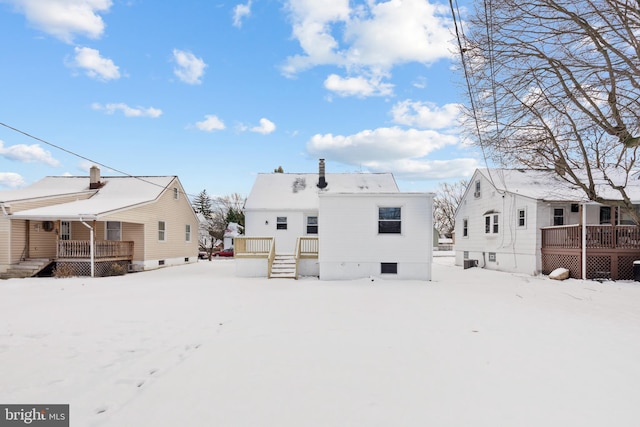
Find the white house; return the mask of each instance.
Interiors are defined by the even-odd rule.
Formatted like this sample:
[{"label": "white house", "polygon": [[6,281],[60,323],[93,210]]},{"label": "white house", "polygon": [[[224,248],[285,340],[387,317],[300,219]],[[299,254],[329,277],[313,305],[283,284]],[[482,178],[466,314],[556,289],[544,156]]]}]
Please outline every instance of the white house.
[{"label": "white house", "polygon": [[[238,275],[295,277],[299,275],[315,275],[325,280],[388,276],[404,279],[430,280],[433,243],[433,223],[432,219],[433,197],[431,193],[400,193],[392,173],[377,174],[361,173],[326,174],[321,159],[319,173],[279,173],[259,174],[245,204],[245,237],[236,239],[235,251]],[[278,274],[278,259],[287,256],[298,271]]]},{"label": "white house", "polygon": [[230,222],[227,226],[224,232],[223,239],[223,248],[226,249],[233,248],[234,244],[234,239],[242,234],[243,227],[235,222]]},{"label": "white house", "polygon": [[[638,231],[629,214],[615,207],[590,202],[581,190],[570,185],[551,170],[495,169],[477,169],[474,174],[458,207],[455,218],[455,245],[456,265],[472,266],[476,263],[480,267],[497,270],[530,274],[546,274],[558,267],[569,268],[572,277],[582,277],[593,278],[602,275],[612,278],[632,278],[633,259],[640,259],[640,238],[633,238]],[[627,190],[636,197],[640,196],[640,181],[628,182]],[[597,191],[609,198],[614,199],[620,196],[603,184]]]}]

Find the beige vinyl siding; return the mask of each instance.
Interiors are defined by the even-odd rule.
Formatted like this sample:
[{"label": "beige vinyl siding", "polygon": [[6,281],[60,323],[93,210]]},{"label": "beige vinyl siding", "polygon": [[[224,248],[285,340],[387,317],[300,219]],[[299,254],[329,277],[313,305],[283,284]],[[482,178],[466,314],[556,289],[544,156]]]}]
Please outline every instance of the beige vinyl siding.
[{"label": "beige vinyl siding", "polygon": [[[10,220],[6,217],[0,215],[0,242],[10,242],[10,235],[11,237],[10,228]],[[0,267],[9,264],[11,243],[7,244],[0,244]],[[2,271],[1,267],[0,271]]]},{"label": "beige vinyl siding", "polygon": [[10,262],[10,263],[14,263],[19,262],[22,256],[28,256],[25,252],[26,243],[27,239],[27,228],[29,224],[29,221],[23,220],[15,220],[11,222]]},{"label": "beige vinyl siding", "polygon": [[145,226],[144,224],[122,223],[122,229],[121,229],[123,241],[134,241],[134,248],[133,261],[144,261],[144,234]]},{"label": "beige vinyl siding", "polygon": [[[191,242],[185,242],[185,225],[190,223],[192,231],[198,229],[197,219],[184,192],[178,180],[174,180],[162,193],[156,201],[102,218],[103,221],[120,221],[124,223],[135,223],[144,224],[144,258],[138,258],[140,246],[135,242],[136,259],[155,260],[197,256],[198,250],[198,240],[192,236]],[[158,221],[164,221],[166,225],[166,236],[163,242],[158,241]],[[180,194],[178,199],[174,199],[174,186],[179,189]],[[123,240],[131,240],[125,236],[123,231]]]},{"label": "beige vinyl siding", "polygon": [[29,237],[29,251],[28,256],[31,258],[55,258],[56,254],[56,250],[57,236],[55,230],[49,231],[45,231],[41,221],[29,221],[29,231],[28,229]]}]

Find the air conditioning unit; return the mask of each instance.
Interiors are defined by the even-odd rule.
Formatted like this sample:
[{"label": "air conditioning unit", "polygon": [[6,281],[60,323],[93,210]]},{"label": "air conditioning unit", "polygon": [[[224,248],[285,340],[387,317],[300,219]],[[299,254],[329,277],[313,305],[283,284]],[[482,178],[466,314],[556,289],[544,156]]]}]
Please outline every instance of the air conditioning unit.
[{"label": "air conditioning unit", "polygon": [[479,191],[475,191],[477,192],[474,192],[474,196],[475,198],[479,198],[481,194]]},{"label": "air conditioning unit", "polygon": [[478,260],[472,259],[467,259],[463,260],[463,269],[466,269],[479,266],[478,265]]}]

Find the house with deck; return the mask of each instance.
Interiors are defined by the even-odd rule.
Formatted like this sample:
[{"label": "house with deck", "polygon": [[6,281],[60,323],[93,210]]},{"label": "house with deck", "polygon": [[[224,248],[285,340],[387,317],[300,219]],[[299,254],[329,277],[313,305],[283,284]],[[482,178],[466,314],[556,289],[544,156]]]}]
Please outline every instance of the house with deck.
[{"label": "house with deck", "polygon": [[[633,279],[633,260],[640,260],[640,230],[629,213],[614,204],[605,205],[589,201],[580,189],[567,183],[552,170],[510,169],[477,169],[473,175],[456,212],[455,221],[455,264],[467,267],[474,266],[497,270],[530,274],[547,274],[559,267],[568,269],[572,278],[605,279]],[[626,190],[640,204],[640,181],[633,179],[627,183]],[[597,190],[609,200],[615,201],[620,195],[603,183]]]},{"label": "house with deck", "polygon": [[367,277],[389,277],[403,279],[430,280],[433,243],[433,193],[401,193],[391,173],[325,173],[325,160],[320,160],[318,173],[275,173],[259,174],[245,203],[245,235],[235,238],[235,252],[237,275],[244,276],[287,277],[316,276],[323,280],[351,279]]},{"label": "house with deck", "polygon": [[65,267],[77,275],[106,276],[116,263],[126,271],[139,271],[198,261],[198,220],[177,176],[135,176],[101,177],[99,168],[93,166],[89,176],[65,176],[47,177],[23,189],[0,192],[0,274],[4,277],[32,276],[47,266]]}]

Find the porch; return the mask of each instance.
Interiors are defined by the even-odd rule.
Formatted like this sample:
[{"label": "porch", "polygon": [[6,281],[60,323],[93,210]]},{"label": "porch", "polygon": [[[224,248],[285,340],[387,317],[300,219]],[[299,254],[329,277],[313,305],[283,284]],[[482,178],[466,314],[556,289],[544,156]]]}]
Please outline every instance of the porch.
[{"label": "porch", "polygon": [[633,225],[588,225],[584,227],[586,234],[583,240],[583,226],[577,225],[546,227],[541,229],[541,236],[542,274],[548,274],[555,269],[560,267],[567,268],[573,278],[582,278],[582,246],[584,241],[586,252],[586,279],[593,279],[610,278],[614,280],[633,280],[633,261],[640,260],[640,227]]},{"label": "porch", "polygon": [[297,279],[300,272],[300,262],[306,260],[313,260],[318,258],[318,237],[299,237],[296,242],[295,250],[295,254],[278,254],[276,251],[275,239],[272,237],[247,237],[242,236],[234,238],[234,257],[240,259],[266,259],[266,275],[268,278],[279,277],[284,277]]},{"label": "porch", "polygon": [[[128,271],[129,265],[133,258],[134,250],[134,241],[117,241],[99,240],[94,242],[93,249],[94,275],[100,277],[114,274],[114,271]],[[91,242],[88,240],[58,240],[56,250],[56,268],[65,268],[71,270],[74,275],[86,276],[91,275]]]}]

